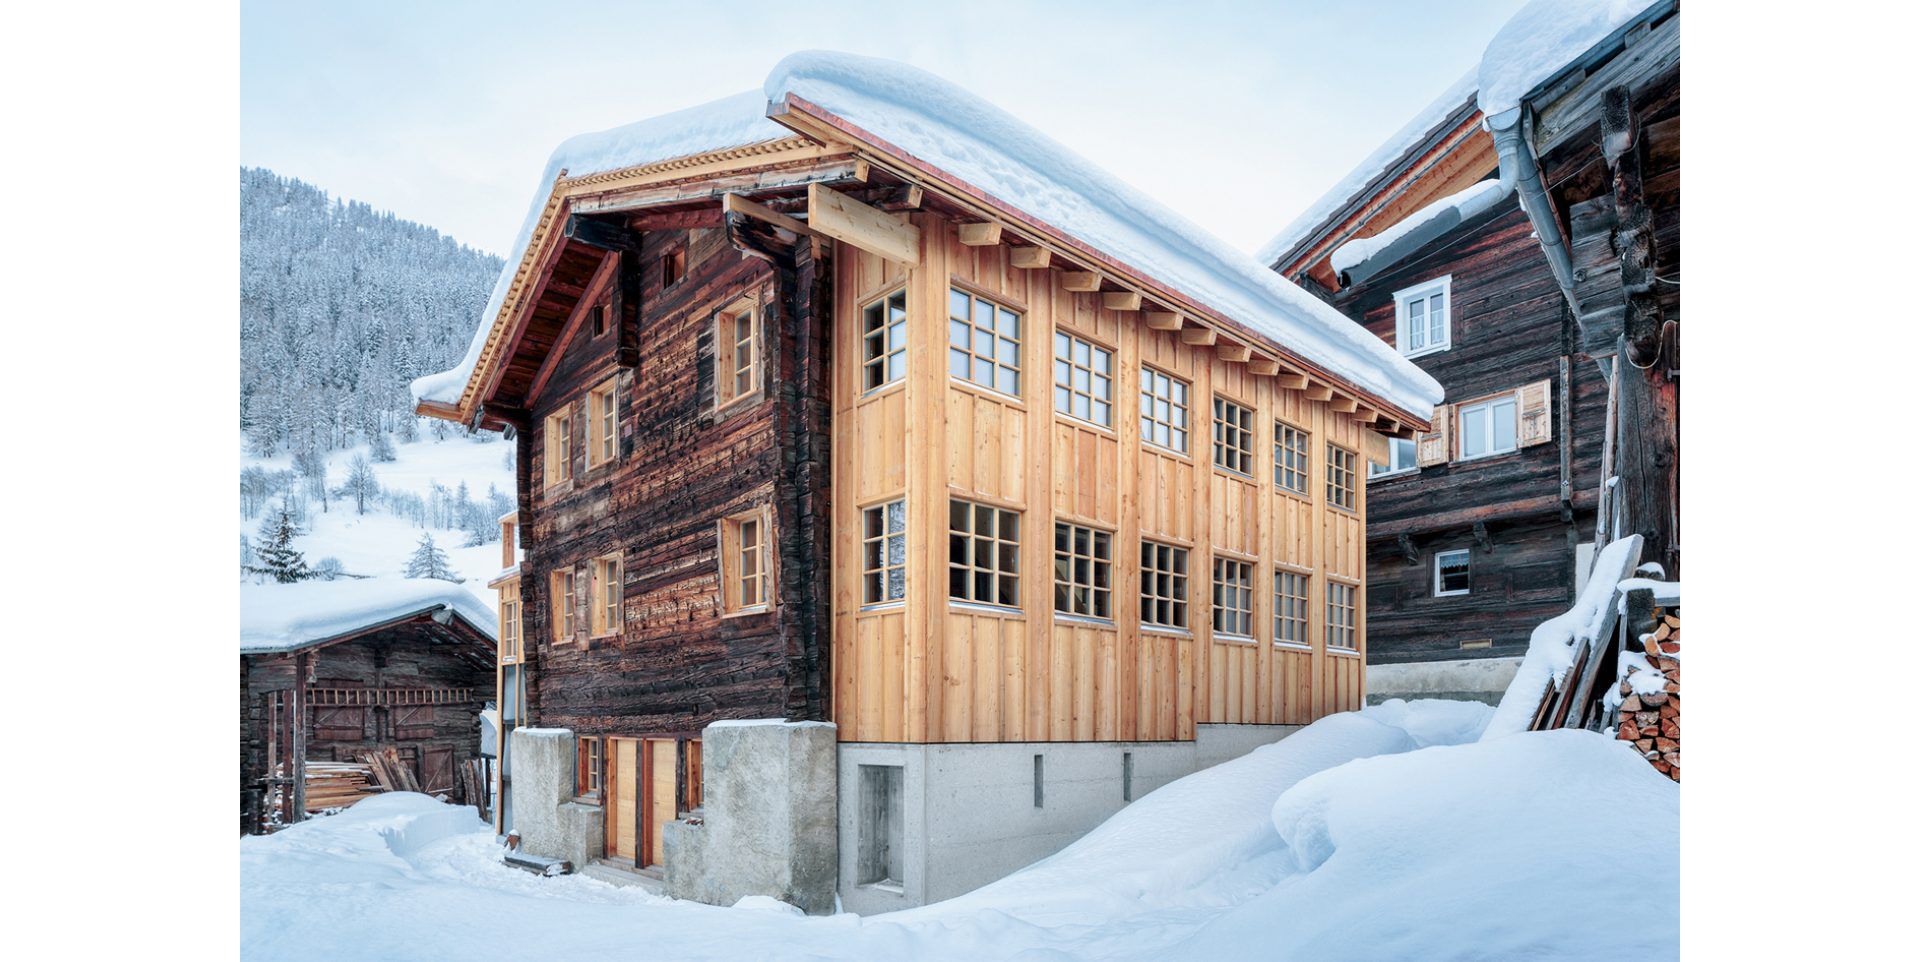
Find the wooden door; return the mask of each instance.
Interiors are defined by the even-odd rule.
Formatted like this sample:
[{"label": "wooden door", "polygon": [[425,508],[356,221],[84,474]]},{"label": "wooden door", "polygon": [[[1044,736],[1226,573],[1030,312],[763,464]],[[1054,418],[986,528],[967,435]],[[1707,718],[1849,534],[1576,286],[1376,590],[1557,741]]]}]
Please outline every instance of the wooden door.
[{"label": "wooden door", "polygon": [[672,739],[647,739],[648,790],[647,823],[648,851],[648,865],[657,865],[663,861],[663,826],[677,817],[677,773],[678,763],[677,742]]},{"label": "wooden door", "polygon": [[606,782],[609,845],[608,858],[635,862],[638,853],[636,849],[638,805],[638,741],[630,738],[610,738],[611,771],[607,773]]},{"label": "wooden door", "polygon": [[452,793],[455,783],[454,772],[453,749],[449,747],[429,747],[424,750],[421,778],[422,791],[427,794]]}]

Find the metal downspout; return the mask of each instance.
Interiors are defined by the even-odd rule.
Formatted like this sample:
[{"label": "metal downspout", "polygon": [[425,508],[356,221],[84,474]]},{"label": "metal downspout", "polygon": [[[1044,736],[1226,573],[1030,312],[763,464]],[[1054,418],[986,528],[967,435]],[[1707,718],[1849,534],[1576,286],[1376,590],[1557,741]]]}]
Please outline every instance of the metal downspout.
[{"label": "metal downspout", "polygon": [[1523,129],[1524,106],[1513,108],[1487,120],[1487,125],[1495,140],[1501,179],[1515,181],[1521,205],[1530,221],[1556,281],[1577,319],[1580,315],[1580,307],[1572,288],[1574,272],[1568,243],[1554,214],[1532,146]]}]

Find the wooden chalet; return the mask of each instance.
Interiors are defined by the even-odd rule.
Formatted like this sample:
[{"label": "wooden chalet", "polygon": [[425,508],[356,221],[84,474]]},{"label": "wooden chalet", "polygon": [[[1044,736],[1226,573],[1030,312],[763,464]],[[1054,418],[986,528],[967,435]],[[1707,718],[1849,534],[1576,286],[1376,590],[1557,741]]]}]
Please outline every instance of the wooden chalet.
[{"label": "wooden chalet", "polygon": [[[1532,84],[1500,75],[1497,38],[1484,66],[1450,89],[1266,247],[1262,260],[1373,332],[1442,383],[1448,399],[1425,434],[1392,442],[1388,457],[1369,465],[1368,588],[1369,659],[1384,682],[1375,694],[1498,696],[1508,677],[1486,658],[1517,662],[1535,625],[1565,609],[1584,582],[1597,542],[1632,531],[1647,539],[1647,556],[1677,573],[1677,326],[1651,324],[1645,317],[1678,318],[1678,5],[1652,1],[1594,36],[1569,37],[1565,66]],[[1630,147],[1611,159],[1602,146],[1614,134],[1600,107],[1610,96],[1629,106]],[[1579,13],[1583,4],[1533,4],[1506,30],[1545,44],[1538,17]],[[1481,110],[1491,88],[1519,82],[1520,105],[1502,110],[1499,131]],[[1646,342],[1639,360],[1616,364],[1630,305]]]},{"label": "wooden chalet", "polygon": [[243,586],[240,648],[242,833],[252,834],[301,820],[311,812],[352,803],[350,792],[309,799],[310,783],[325,781],[310,765],[337,779],[370,753],[392,751],[421,790],[473,805],[484,800],[467,798],[459,770],[478,753],[480,709],[492,697],[488,673],[495,663],[495,617],[481,601],[459,585],[429,580],[372,579]]},{"label": "wooden chalet", "polygon": [[[1366,461],[1428,427],[1438,387],[1338,314],[1142,198],[1089,219],[1071,212],[1131,192],[1029,128],[938,79],[897,64],[818,54],[789,57],[761,91],[572,142],[554,158],[526,232],[462,367],[415,384],[421,412],[514,435],[523,554],[502,580],[501,705],[525,705],[519,722],[576,734],[575,800],[603,812],[606,861],[675,876],[663,829],[722,791],[702,775],[702,731],[717,720],[766,718],[833,722],[840,744],[837,884],[847,905],[862,912],[946,898],[1054,850],[1149,788],[1364,699]],[[970,166],[955,137],[1009,161],[997,169]],[[1044,788],[1047,765],[1098,772]],[[1073,202],[1050,208],[1022,184],[1047,185]],[[860,95],[873,82],[895,91],[891,105]],[[1006,791],[1007,766],[1033,786]],[[929,117],[954,133],[927,139]]]}]

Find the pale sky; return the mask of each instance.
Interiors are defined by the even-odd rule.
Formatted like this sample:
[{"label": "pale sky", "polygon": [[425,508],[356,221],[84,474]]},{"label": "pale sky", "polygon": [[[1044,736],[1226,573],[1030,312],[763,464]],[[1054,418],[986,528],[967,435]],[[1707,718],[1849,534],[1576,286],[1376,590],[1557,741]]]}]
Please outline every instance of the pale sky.
[{"label": "pale sky", "polygon": [[1001,0],[669,3],[586,0],[565,4],[247,0],[242,9],[240,162],[303,179],[339,197],[364,201],[502,255],[522,222],[549,152],[569,135],[613,127],[759,86],[775,62],[795,49],[833,49],[903,60],[957,82],[1050,135],[1245,250],[1257,248],[1475,63],[1487,42],[1524,0],[1321,2],[1005,2]]}]

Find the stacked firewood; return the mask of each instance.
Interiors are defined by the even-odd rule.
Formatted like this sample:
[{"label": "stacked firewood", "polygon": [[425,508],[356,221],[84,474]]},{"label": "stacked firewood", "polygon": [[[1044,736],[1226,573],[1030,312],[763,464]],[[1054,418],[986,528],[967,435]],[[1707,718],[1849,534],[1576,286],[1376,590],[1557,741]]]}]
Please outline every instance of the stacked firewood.
[{"label": "stacked firewood", "polygon": [[[1617,737],[1632,744],[1656,769],[1677,782],[1680,778],[1680,618],[1677,608],[1670,611],[1655,610],[1655,630],[1638,639],[1647,664],[1665,678],[1657,691],[1646,691],[1648,682],[1635,680],[1631,675],[1621,680]],[[1641,667],[1631,674],[1638,675],[1649,670]]]},{"label": "stacked firewood", "polygon": [[308,813],[348,807],[368,795],[380,792],[381,788],[373,783],[371,766],[362,764],[309,760],[305,766],[305,802]]},{"label": "stacked firewood", "polygon": [[401,760],[393,747],[387,747],[378,751],[363,752],[361,757],[382,789],[386,791],[419,792],[421,788],[411,768]]}]

